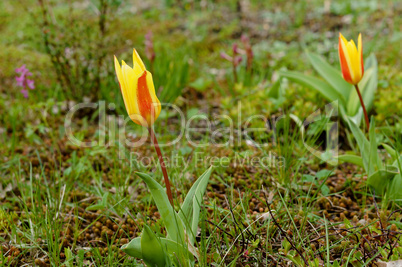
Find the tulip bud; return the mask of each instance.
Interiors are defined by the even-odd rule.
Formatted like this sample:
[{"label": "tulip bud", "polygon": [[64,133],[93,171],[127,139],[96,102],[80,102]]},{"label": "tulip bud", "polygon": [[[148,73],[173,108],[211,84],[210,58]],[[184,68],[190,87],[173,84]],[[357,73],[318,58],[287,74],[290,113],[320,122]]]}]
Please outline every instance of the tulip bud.
[{"label": "tulip bud", "polygon": [[340,32],[339,35],[339,55],[342,73],[344,79],[349,83],[355,85],[359,83],[363,76],[364,72],[363,58],[362,39],[361,34],[359,34],[358,41],[358,45],[357,48],[353,40],[348,42]]},{"label": "tulip bud", "polygon": [[120,65],[116,57],[114,57],[115,64],[115,68],[120,87],[127,112],[131,119],[137,124],[147,127],[151,127],[160,114],[161,106],[159,101],[155,93],[155,90],[151,73],[147,71],[144,64],[134,48],[133,55],[133,68],[129,67],[123,60],[121,68]]}]

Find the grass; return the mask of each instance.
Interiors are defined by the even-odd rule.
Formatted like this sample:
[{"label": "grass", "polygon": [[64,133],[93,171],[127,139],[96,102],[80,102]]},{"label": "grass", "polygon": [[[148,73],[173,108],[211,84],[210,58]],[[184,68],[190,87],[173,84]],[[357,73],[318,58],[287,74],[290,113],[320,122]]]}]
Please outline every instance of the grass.
[{"label": "grass", "polygon": [[[314,72],[304,54],[305,49],[318,52],[333,64],[338,65],[336,45],[338,30],[350,39],[362,31],[366,57],[374,51],[379,62],[379,85],[372,114],[377,119],[379,142],[386,142],[401,152],[400,129],[400,59],[398,45],[401,33],[395,25],[401,24],[400,7],[397,1],[332,1],[328,8],[319,1],[302,2],[298,1],[250,1],[238,11],[236,1],[205,1],[205,7],[196,1],[185,1],[182,8],[174,5],[167,7],[156,1],[134,6],[124,0],[120,6],[113,7],[105,37],[109,45],[101,51],[106,53],[101,83],[92,99],[105,101],[105,110],[86,108],[75,113],[72,121],[74,137],[81,141],[98,141],[97,145],[90,147],[77,147],[66,135],[68,128],[64,122],[73,99],[78,103],[94,88],[76,95],[60,84],[41,37],[42,29],[37,23],[41,13],[36,1],[20,0],[21,4],[6,2],[0,3],[0,93],[0,141],[0,254],[0,266],[136,266],[144,263],[123,253],[119,248],[141,233],[144,223],[160,236],[166,236],[163,223],[147,188],[134,173],[138,171],[152,174],[162,184],[162,174],[149,139],[140,147],[130,148],[123,138],[133,142],[140,140],[142,128],[128,122],[126,132],[122,132],[126,114],[113,71],[113,54],[129,63],[133,46],[145,57],[144,36],[149,29],[153,32],[156,57],[153,76],[158,95],[178,106],[187,119],[198,113],[212,119],[211,130],[198,133],[187,132],[191,138],[181,138],[175,145],[162,148],[166,157],[176,203],[180,203],[195,180],[212,164],[217,165],[208,185],[201,213],[196,245],[199,252],[198,266],[303,266],[305,257],[310,266],[371,266],[378,260],[390,261],[402,258],[400,201],[388,201],[376,195],[377,210],[370,190],[365,183],[366,173],[359,167],[345,163],[335,168],[315,157],[307,151],[295,122],[287,115],[275,130],[272,123],[281,116],[292,114],[303,120],[326,103],[318,94],[300,86],[286,81],[281,84],[277,98],[269,94],[276,81],[276,70],[287,69],[309,73]],[[254,53],[253,74],[247,73],[245,58],[237,69],[239,83],[234,84],[231,63],[219,57],[221,52],[230,54],[234,42],[242,48],[240,37],[245,32],[250,38]],[[180,133],[180,115],[172,109],[164,109],[154,128],[161,144],[174,140]],[[32,71],[36,89],[31,91],[28,99],[23,98],[15,82],[15,69],[23,64]],[[78,6],[73,16],[84,29],[96,26],[96,2],[89,6]],[[309,126],[306,143],[322,150],[325,135],[319,123]],[[222,134],[212,135],[212,130],[224,131],[232,122],[216,115],[231,117],[235,126],[233,145],[224,144],[229,140]],[[69,5],[62,1],[55,1],[54,16],[64,23]],[[353,149],[355,145],[346,138],[346,126],[340,122],[341,151]],[[208,129],[209,124],[201,117],[191,123],[191,127]],[[250,161],[252,157],[276,161],[267,167]],[[62,47],[75,47],[66,36],[59,36]],[[265,131],[249,131],[250,140],[246,141],[243,130],[255,127]],[[196,147],[194,143],[207,143],[213,136],[218,144]],[[259,119],[245,120],[254,114],[262,114],[269,122]],[[268,142],[268,147],[255,147],[249,141]],[[215,160],[228,159],[224,164]],[[77,38],[78,45],[86,42]]]}]

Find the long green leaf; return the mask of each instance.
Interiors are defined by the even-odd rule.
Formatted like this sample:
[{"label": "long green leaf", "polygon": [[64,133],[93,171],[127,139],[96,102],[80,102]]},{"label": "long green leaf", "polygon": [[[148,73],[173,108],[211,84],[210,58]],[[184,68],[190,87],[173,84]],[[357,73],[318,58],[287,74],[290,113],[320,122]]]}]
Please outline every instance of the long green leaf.
[{"label": "long green leaf", "polygon": [[337,157],[339,161],[343,162],[347,162],[352,164],[357,165],[363,168],[364,168],[363,160],[362,157],[356,155],[352,155],[344,154],[345,155],[340,155]]},{"label": "long green leaf", "polygon": [[185,198],[180,210],[179,215],[182,220],[185,224],[187,233],[188,233],[191,244],[193,244],[195,237],[197,234],[199,214],[200,214],[200,204],[202,203],[202,199],[205,193],[206,188],[213,169],[212,165],[211,167],[202,174],[193,185]]},{"label": "long green leaf", "polygon": [[162,266],[160,267],[166,266],[166,261],[167,257],[160,241],[149,227],[148,225],[144,225],[141,237],[141,244],[142,258],[148,266]]},{"label": "long green leaf", "polygon": [[191,229],[192,233],[191,238],[192,242],[193,242],[197,234],[199,217],[200,211],[200,205],[202,200],[202,196],[200,201],[195,195],[193,202],[193,212]]},{"label": "long green leaf", "polygon": [[353,90],[353,86],[345,81],[342,76],[340,70],[333,67],[324,60],[324,58],[316,54],[310,52],[306,52],[308,58],[316,71],[343,97],[342,99],[345,104],[346,100],[350,94],[350,91]]},{"label": "long green leaf", "polygon": [[182,220],[180,218],[174,210],[170,203],[163,187],[152,178],[148,175],[144,173],[137,172],[136,174],[146,183],[152,195],[165,226],[168,233],[168,237],[169,237],[174,241],[179,243],[183,243],[186,239],[184,233],[184,229]]},{"label": "long green leaf", "polygon": [[395,175],[391,182],[389,187],[388,188],[388,192],[387,194],[389,198],[395,201],[398,200],[398,201],[402,201],[402,189],[401,191],[402,185],[402,175],[400,174],[396,175]]},{"label": "long green leaf", "polygon": [[366,107],[369,112],[373,106],[373,102],[375,97],[375,93],[377,89],[378,85],[378,64],[376,58],[374,54],[372,54],[366,59],[365,68],[368,69],[372,69],[372,73],[369,77],[367,81],[366,80],[362,80],[362,84],[363,92],[362,91],[363,98],[367,106]]},{"label": "long green leaf", "polygon": [[390,155],[392,159],[396,160],[397,156],[397,154],[396,150],[395,150],[390,146],[384,143],[381,144]]},{"label": "long green leaf", "polygon": [[203,198],[209,179],[213,169],[212,165],[201,177],[202,180],[200,182],[196,189],[193,201],[193,209],[192,228],[191,226],[192,232],[192,236],[190,237],[195,237],[197,234],[198,225],[201,203],[203,202]]},{"label": "long green leaf", "polygon": [[360,151],[363,161],[364,168],[368,174],[369,170],[369,166],[370,144],[367,139],[362,132],[353,121],[349,118],[347,121],[352,132],[356,140],[359,147]]},{"label": "long green leaf", "polygon": [[201,192],[203,196],[204,195],[207,185],[213,169],[212,165],[211,167],[202,174],[193,185],[188,192],[186,197],[183,202],[180,209],[179,214],[180,218],[190,226],[192,222],[190,218],[191,218],[191,212],[193,207],[193,203],[194,197],[196,192]]},{"label": "long green leaf", "polygon": [[[163,248],[174,260],[177,256],[180,259],[187,259],[185,260],[181,260],[182,266],[185,266],[184,262],[189,261],[193,261],[196,255],[191,253],[188,249],[185,248],[181,245],[169,239],[163,238],[159,238],[160,243],[161,243]],[[125,253],[135,258],[142,259],[141,236],[133,239],[127,244],[123,245],[121,248]]]},{"label": "long green leaf", "polygon": [[323,97],[332,102],[332,101],[339,100],[342,104],[346,104],[342,101],[342,95],[337,92],[333,87],[324,81],[321,80],[317,78],[305,75],[302,73],[291,71],[279,71],[278,73],[283,77],[287,78],[290,80],[317,91],[322,94]]},{"label": "long green leaf", "polygon": [[280,78],[274,83],[273,83],[271,87],[267,90],[266,95],[270,98],[278,99],[280,97],[281,87],[281,80]]},{"label": "long green leaf", "polygon": [[382,169],[375,172],[367,178],[367,183],[374,188],[376,193],[382,195],[384,194],[385,189],[387,186],[389,181],[396,176],[399,172],[397,170],[389,168],[389,166],[388,165],[387,169]]},{"label": "long green leaf", "polygon": [[374,117],[371,118],[369,133],[370,138],[369,140],[370,144],[369,163],[369,171],[368,175],[371,175],[375,170],[382,169],[382,164],[378,154],[378,150],[377,145],[375,131],[375,124]]}]

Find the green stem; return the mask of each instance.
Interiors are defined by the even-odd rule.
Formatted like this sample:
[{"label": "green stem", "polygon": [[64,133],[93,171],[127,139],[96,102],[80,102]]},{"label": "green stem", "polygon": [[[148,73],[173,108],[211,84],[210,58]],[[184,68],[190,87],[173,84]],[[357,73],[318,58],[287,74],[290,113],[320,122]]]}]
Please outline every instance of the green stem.
[{"label": "green stem", "polygon": [[355,84],[355,87],[359,97],[361,105],[362,106],[365,118],[365,121],[367,126],[367,130],[368,132],[370,128],[368,115],[366,110],[365,105],[363,101],[363,99],[358,86],[359,85]]},{"label": "green stem", "polygon": [[164,162],[161,150],[160,149],[156,136],[151,126],[150,128],[149,126],[148,130],[150,134],[153,144],[157,153],[160,164],[164,178],[165,186],[166,184],[166,189],[169,201],[172,206],[173,206],[173,199],[171,191],[171,187],[167,172],[165,163]]}]

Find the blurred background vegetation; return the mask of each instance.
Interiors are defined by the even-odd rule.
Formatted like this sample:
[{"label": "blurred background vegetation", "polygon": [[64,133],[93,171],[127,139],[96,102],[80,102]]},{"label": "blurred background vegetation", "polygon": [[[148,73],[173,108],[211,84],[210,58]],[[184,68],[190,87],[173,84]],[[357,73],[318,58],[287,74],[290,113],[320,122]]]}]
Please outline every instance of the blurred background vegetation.
[{"label": "blurred background vegetation", "polygon": [[[57,102],[69,99],[80,101],[85,97],[92,100],[103,99],[122,104],[114,72],[113,54],[129,63],[131,50],[134,46],[146,61],[144,41],[147,33],[151,32],[155,53],[154,82],[162,101],[171,102],[182,93],[196,92],[208,98],[241,97],[245,92],[255,89],[264,90],[271,86],[275,78],[274,70],[285,69],[307,72],[313,71],[303,52],[307,49],[323,55],[334,65],[338,67],[337,50],[337,32],[342,31],[347,38],[355,38],[360,31],[363,35],[365,56],[374,51],[379,61],[379,87],[374,109],[379,119],[383,121],[393,110],[395,114],[401,107],[401,53],[401,5],[399,1],[315,1],[255,1],[251,0],[223,1],[167,1],[91,0],[84,1],[19,0],[15,1],[1,1],[0,6],[0,81],[3,97],[14,104],[14,101],[45,102],[50,98]],[[230,54],[234,43],[243,46],[239,38],[245,34],[250,40],[254,55],[253,66],[253,77],[251,82],[240,72],[240,85],[234,86],[230,70],[231,64],[219,56],[223,52]],[[284,91],[286,106],[297,113],[304,109],[307,113],[316,108],[316,93],[288,84]],[[15,83],[15,69],[24,63],[32,72],[37,87],[28,100],[23,100]],[[272,112],[276,106],[263,100],[262,105]],[[304,101],[311,101],[311,107],[306,106]],[[243,60],[240,68],[248,63]]]}]

